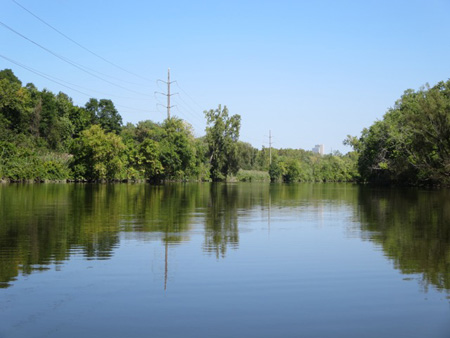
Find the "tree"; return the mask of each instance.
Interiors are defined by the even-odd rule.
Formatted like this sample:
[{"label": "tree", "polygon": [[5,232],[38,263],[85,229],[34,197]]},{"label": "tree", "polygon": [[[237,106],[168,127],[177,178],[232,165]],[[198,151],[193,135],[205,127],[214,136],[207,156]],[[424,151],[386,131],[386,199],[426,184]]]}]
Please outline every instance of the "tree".
[{"label": "tree", "polygon": [[[258,151],[256,155],[255,162],[256,169],[265,171],[270,170],[270,161],[271,161],[270,157],[275,158],[277,154],[277,150],[275,149],[270,149],[263,146],[262,147],[261,151]],[[273,159],[272,162],[273,164]]]},{"label": "tree", "polygon": [[255,148],[249,143],[239,141],[237,142],[238,154],[238,167],[241,169],[247,170],[251,170],[255,166],[256,160],[256,156],[259,150]]},{"label": "tree", "polygon": [[30,116],[32,111],[30,95],[27,89],[21,86],[21,82],[12,74],[10,72],[0,73],[0,124],[2,128],[7,128],[19,132],[28,131]]},{"label": "tree", "polygon": [[56,97],[52,92],[44,89],[40,94],[39,100],[36,106],[31,125],[37,125],[37,121],[39,121],[39,133],[47,142],[49,147],[54,150],[66,151],[74,132],[74,127],[69,117],[70,115],[70,110],[73,105],[71,99],[65,94],[60,92]]},{"label": "tree", "polygon": [[0,80],[1,80],[5,79],[7,82],[12,83],[19,84],[17,85],[22,86],[22,82],[17,78],[11,69],[5,69],[0,71]]},{"label": "tree", "polygon": [[441,82],[432,88],[428,86],[417,91],[407,90],[391,109],[386,113],[381,121],[377,121],[371,126],[363,131],[359,141],[350,140],[346,142],[354,145],[360,156],[358,162],[360,174],[364,180],[372,182],[377,181],[416,184],[420,183],[435,184],[450,184],[450,80],[445,83]]},{"label": "tree", "polygon": [[83,131],[78,139],[76,139],[72,147],[72,152],[74,157],[71,166],[76,179],[99,180],[112,180],[125,178],[125,166],[126,168],[125,151],[126,148],[119,136],[112,133],[106,133],[97,125],[93,125],[88,129]]},{"label": "tree", "polygon": [[155,141],[150,139],[146,139],[139,145],[137,155],[136,161],[139,167],[144,173],[145,178],[152,180],[156,180],[162,176],[164,172],[164,169],[159,159],[160,157],[160,153],[159,144]]},{"label": "tree", "polygon": [[237,143],[239,136],[240,125],[241,119],[240,115],[234,115],[229,118],[227,106],[222,109],[220,104],[217,109],[204,112],[207,120],[206,134],[206,138],[208,145],[208,153],[211,167],[210,170],[212,180],[217,181],[224,180],[228,175],[237,173],[238,169],[238,164]]},{"label": "tree", "polygon": [[183,178],[191,173],[195,164],[195,151],[194,138],[192,128],[188,123],[176,117],[172,117],[165,120],[162,126],[162,130],[163,132],[159,143],[160,147],[160,161],[164,169],[164,179],[177,178]]},{"label": "tree", "polygon": [[137,123],[135,130],[135,138],[138,142],[142,142],[146,139],[149,138],[158,142],[160,142],[164,136],[164,131],[161,125],[150,120],[144,120],[146,121],[141,121]]},{"label": "tree", "polygon": [[290,183],[299,181],[301,173],[301,168],[300,161],[293,157],[281,157],[275,159],[270,166],[269,170],[269,174],[272,182],[280,181]]},{"label": "tree", "polygon": [[96,99],[92,98],[85,104],[85,109],[90,113],[91,117],[92,123],[99,124],[105,131],[110,132],[114,132],[115,134],[119,134],[121,129],[122,122],[122,118],[111,100],[107,99],[102,99],[99,101]]},{"label": "tree", "polygon": [[269,167],[269,174],[271,182],[277,182],[282,180],[282,176],[285,171],[285,167],[284,163],[277,158],[272,161],[272,162]]},{"label": "tree", "polygon": [[69,114],[69,118],[72,124],[74,129],[73,132],[73,137],[75,138],[79,137],[80,133],[84,130],[89,128],[92,124],[90,113],[84,108],[76,106],[73,106],[70,110]]},{"label": "tree", "polygon": [[38,90],[33,83],[27,83],[26,87],[29,93],[34,107],[30,119],[30,129],[31,135],[35,137],[35,138],[39,138],[40,134],[40,124],[42,116],[42,99]]}]

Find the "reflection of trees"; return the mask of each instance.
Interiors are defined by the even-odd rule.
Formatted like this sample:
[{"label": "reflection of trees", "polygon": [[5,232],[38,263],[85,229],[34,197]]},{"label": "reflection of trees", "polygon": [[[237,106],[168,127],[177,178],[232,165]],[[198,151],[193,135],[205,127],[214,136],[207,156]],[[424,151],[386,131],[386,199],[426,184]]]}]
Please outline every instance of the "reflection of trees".
[{"label": "reflection of trees", "polygon": [[338,206],[340,204],[353,205],[356,201],[357,197],[356,193],[355,186],[351,184],[341,183],[303,183],[301,184],[274,184],[270,186],[271,203],[275,206],[290,207],[297,207],[303,204],[307,204],[310,206],[321,207],[325,203],[332,201],[334,205]]},{"label": "reflection of trees", "polygon": [[0,187],[0,210],[2,216],[0,220],[0,285],[5,286],[21,272],[27,275],[36,269],[42,270],[46,265],[67,260],[72,253],[82,254],[89,259],[102,259],[111,257],[113,249],[119,244],[119,231],[148,232],[161,233],[163,242],[178,243],[183,240],[190,224],[190,217],[195,206],[200,185],[180,185],[152,186],[144,184],[129,185],[123,184],[99,185],[49,184],[47,185],[14,185]]},{"label": "reflection of trees", "polygon": [[126,231],[145,232],[159,232],[165,234],[164,238],[171,243],[177,243],[183,240],[183,232],[189,230],[192,213],[195,208],[197,201],[197,197],[201,188],[201,184],[170,184],[162,186],[152,186],[144,184],[139,184],[135,185],[128,185],[127,197],[123,202],[122,209],[127,212],[122,213],[122,230]]},{"label": "reflection of trees", "polygon": [[210,190],[209,201],[205,217],[205,242],[204,249],[208,252],[215,252],[217,257],[224,257],[228,246],[235,248],[238,246],[238,216],[237,211],[239,207],[239,197],[237,185],[221,184],[219,183],[210,185]]},{"label": "reflection of trees", "polygon": [[[248,208],[252,203],[248,190],[244,197],[237,198],[238,192],[230,187],[205,184],[170,184],[163,186],[152,186],[145,184],[113,184],[107,185],[47,184],[45,185],[12,185],[0,187],[0,285],[4,287],[20,273],[28,274],[36,270],[46,269],[47,265],[67,260],[73,253],[84,255],[88,259],[106,259],[111,257],[113,250],[119,243],[119,232],[129,232],[138,237],[149,238],[144,235],[150,232],[159,234],[163,244],[167,247],[187,240],[193,217],[199,219],[208,218],[206,230],[210,234],[214,233],[205,248],[220,247],[223,255],[228,244],[237,245],[237,210],[240,203]],[[209,202],[214,205],[214,213],[210,214]]]},{"label": "reflection of trees", "polygon": [[169,267],[169,245],[173,245],[181,242],[187,240],[186,232],[190,229],[191,220],[201,186],[198,184],[170,184],[162,186],[135,185],[138,192],[132,195],[132,198],[127,198],[127,202],[128,217],[125,217],[122,221],[123,226],[122,230],[138,233],[156,232],[161,233],[165,249],[164,290],[167,286]]},{"label": "reflection of trees", "polygon": [[386,190],[377,190],[360,188],[359,201],[361,213],[362,229],[368,231],[372,240],[382,245],[386,255],[394,261],[395,267],[408,274],[413,273],[419,273],[423,275],[423,282],[425,287],[433,285],[440,289],[450,290],[450,194],[449,190],[433,191],[426,191],[412,190],[402,191],[398,189]]},{"label": "reflection of trees", "polygon": [[[13,280],[20,271],[25,274],[44,269],[49,263],[58,263],[68,258],[72,252],[82,253],[86,258],[105,258],[110,257],[112,249],[118,242],[116,214],[109,212],[98,207],[98,201],[104,199],[105,191],[95,191],[94,186],[62,185],[14,185],[2,187],[0,191],[0,206],[1,210],[0,229],[0,285],[7,286],[9,281]],[[93,202],[89,208],[81,207]]]},{"label": "reflection of trees", "polygon": [[203,192],[204,200],[202,207],[206,209],[205,214],[205,236],[204,251],[211,253],[215,253],[216,257],[225,257],[228,248],[238,248],[239,242],[239,219],[251,214],[252,210],[258,206],[269,209],[269,202],[272,191],[272,187],[270,184],[248,183],[231,184],[219,183],[213,183],[205,186],[209,189]]},{"label": "reflection of trees", "polygon": [[154,186],[146,184],[70,184],[16,185],[0,186],[0,274],[0,285],[5,286],[20,273],[29,274],[35,269],[42,269],[49,265],[67,260],[73,253],[84,255],[88,259],[106,259],[112,256],[114,248],[119,245],[119,234],[125,232],[138,239],[149,240],[160,239],[165,248],[187,241],[193,224],[204,226],[205,238],[203,249],[223,258],[229,248],[237,248],[239,244],[239,220],[250,216],[260,206],[262,210],[269,207],[269,198],[275,211],[280,208],[296,207],[305,203],[320,208],[326,199],[352,204],[356,201],[356,190],[350,186],[327,184],[274,185],[264,184],[194,184],[169,184],[162,186]]}]

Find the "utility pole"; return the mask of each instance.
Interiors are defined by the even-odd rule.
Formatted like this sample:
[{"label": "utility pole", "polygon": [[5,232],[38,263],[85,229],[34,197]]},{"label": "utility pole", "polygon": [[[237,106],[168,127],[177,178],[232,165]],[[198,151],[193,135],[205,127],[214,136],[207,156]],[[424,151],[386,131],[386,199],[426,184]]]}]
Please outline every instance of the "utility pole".
[{"label": "utility pole", "polygon": [[170,85],[177,81],[170,81],[170,68],[168,68],[168,74],[167,81],[164,81],[159,79],[156,81],[159,81],[167,84],[167,94],[160,92],[155,92],[155,94],[157,93],[162,95],[167,96],[167,107],[166,105],[167,111],[167,118],[169,119],[171,118],[170,113],[170,109],[175,106],[171,106],[170,101],[171,96],[176,95],[179,93],[175,93],[171,94],[170,89]]},{"label": "utility pole", "polygon": [[272,143],[271,130],[269,130],[269,165],[271,165],[272,161],[271,148],[272,150]]},{"label": "utility pole", "polygon": [[171,85],[170,78],[170,68],[168,68],[168,76],[167,87],[168,87],[167,94],[167,116],[169,120],[170,118],[170,107],[171,109],[170,102],[170,83]]}]

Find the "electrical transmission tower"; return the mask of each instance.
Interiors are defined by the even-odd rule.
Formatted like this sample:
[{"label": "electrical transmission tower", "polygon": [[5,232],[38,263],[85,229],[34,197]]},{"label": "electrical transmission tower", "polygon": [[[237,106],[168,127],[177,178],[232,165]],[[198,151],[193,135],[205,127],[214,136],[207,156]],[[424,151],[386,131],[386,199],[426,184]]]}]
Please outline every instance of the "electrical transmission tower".
[{"label": "electrical transmission tower", "polygon": [[271,130],[269,130],[269,162],[270,166],[272,162],[272,141]]},{"label": "electrical transmission tower", "polygon": [[171,96],[176,95],[179,93],[175,93],[171,94],[170,89],[170,85],[177,81],[170,81],[170,68],[168,68],[168,76],[167,81],[165,81],[158,79],[157,81],[167,84],[167,94],[165,93],[159,92],[155,92],[155,93],[163,95],[167,97],[167,106],[165,106],[167,109],[167,118],[170,119],[170,109],[175,106],[171,106],[170,101]]}]

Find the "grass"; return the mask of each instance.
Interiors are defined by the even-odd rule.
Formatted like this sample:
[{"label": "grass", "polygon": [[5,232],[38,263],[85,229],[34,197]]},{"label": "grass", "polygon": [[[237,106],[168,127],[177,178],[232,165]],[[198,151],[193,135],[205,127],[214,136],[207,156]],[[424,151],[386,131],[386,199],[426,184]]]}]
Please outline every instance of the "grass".
[{"label": "grass", "polygon": [[270,177],[268,172],[263,171],[249,170],[241,170],[243,169],[239,170],[236,176],[237,180],[241,182],[266,182],[270,181]]}]

